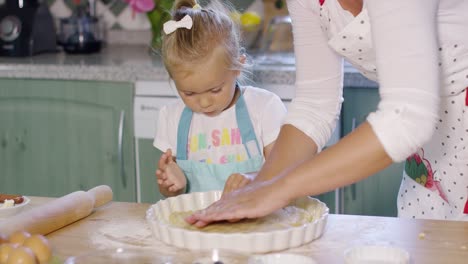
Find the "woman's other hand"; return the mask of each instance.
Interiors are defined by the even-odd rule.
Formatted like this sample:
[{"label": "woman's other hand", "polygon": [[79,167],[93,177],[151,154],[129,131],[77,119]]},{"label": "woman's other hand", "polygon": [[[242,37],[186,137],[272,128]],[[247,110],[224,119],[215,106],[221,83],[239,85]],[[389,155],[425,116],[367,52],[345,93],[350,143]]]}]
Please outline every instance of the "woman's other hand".
[{"label": "woman's other hand", "polygon": [[225,184],[222,196],[224,196],[229,193],[233,191],[241,188],[252,182],[255,177],[257,173],[253,173],[235,173],[230,175]]}]

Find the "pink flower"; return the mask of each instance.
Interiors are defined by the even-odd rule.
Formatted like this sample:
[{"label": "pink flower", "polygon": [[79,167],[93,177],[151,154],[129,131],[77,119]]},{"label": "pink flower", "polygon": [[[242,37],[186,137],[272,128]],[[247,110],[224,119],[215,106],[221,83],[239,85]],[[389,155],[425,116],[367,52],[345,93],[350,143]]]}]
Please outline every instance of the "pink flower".
[{"label": "pink flower", "polygon": [[125,0],[132,8],[134,12],[141,13],[148,12],[154,9],[155,5],[154,0]]}]

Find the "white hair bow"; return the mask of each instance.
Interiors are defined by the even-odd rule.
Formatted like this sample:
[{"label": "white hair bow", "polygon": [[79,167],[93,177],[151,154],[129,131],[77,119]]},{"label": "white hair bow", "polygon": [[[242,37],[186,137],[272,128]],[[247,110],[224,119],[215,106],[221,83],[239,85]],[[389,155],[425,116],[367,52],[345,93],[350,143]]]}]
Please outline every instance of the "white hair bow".
[{"label": "white hair bow", "polygon": [[181,20],[177,21],[172,20],[168,21],[163,24],[163,29],[166,34],[169,34],[175,31],[176,29],[181,28],[191,29],[193,24],[193,20],[192,19],[189,15],[185,15]]}]

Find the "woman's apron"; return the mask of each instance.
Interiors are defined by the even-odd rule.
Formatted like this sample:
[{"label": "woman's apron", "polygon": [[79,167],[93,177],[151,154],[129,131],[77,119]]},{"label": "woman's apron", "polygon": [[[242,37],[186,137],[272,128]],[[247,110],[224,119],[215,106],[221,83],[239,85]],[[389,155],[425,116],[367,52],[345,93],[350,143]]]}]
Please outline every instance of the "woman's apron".
[{"label": "woman's apron", "polygon": [[[416,153],[407,158],[397,201],[398,211],[398,216],[402,217],[413,218],[468,220],[468,88],[468,48],[458,43],[446,43],[441,45],[440,52],[441,63],[439,65],[444,68],[442,83],[440,118],[431,141],[426,144]],[[343,28],[339,28],[331,22],[337,12],[342,12],[341,7],[337,1],[326,1],[318,0],[321,4],[320,15],[322,29],[328,35],[330,47],[343,56],[365,76],[376,81],[378,72],[375,62],[375,54],[372,45],[369,19],[366,8],[348,24]],[[453,63],[458,60],[458,64]]]},{"label": "woman's apron", "polygon": [[[431,141],[424,145],[418,152],[407,158],[397,202],[399,216],[413,218],[460,220],[468,221],[468,88],[468,47],[461,47],[455,43],[448,45],[442,45],[440,57],[441,61],[440,65],[444,66],[445,72],[449,71],[450,75],[442,80],[443,89],[441,93],[441,102],[438,121]],[[457,49],[464,54],[467,66],[454,72],[446,65],[453,62],[457,56]]]},{"label": "woman's apron", "polygon": [[183,111],[178,125],[177,144],[177,150],[176,161],[179,166],[184,172],[187,179],[187,185],[186,192],[199,192],[215,190],[223,190],[225,182],[232,173],[246,173],[259,171],[264,161],[263,152],[260,147],[250,118],[243,94],[241,93],[235,106],[237,123],[241,134],[242,142],[248,155],[248,159],[240,162],[233,162],[221,164],[209,164],[195,160],[189,160],[187,157],[187,151],[189,132],[193,113],[187,106]]}]

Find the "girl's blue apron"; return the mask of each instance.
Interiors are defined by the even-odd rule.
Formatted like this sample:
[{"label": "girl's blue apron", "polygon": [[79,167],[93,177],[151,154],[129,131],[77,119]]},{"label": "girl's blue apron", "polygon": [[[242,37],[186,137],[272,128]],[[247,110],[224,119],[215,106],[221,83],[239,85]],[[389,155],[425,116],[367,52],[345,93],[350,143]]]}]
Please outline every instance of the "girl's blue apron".
[{"label": "girl's blue apron", "polygon": [[255,172],[260,169],[263,163],[263,153],[259,146],[242,92],[235,106],[237,123],[241,134],[242,142],[248,155],[248,159],[244,161],[221,164],[209,164],[195,160],[188,160],[187,155],[188,137],[193,113],[187,106],[183,111],[178,125],[177,144],[177,150],[176,161],[179,166],[185,173],[187,180],[187,185],[186,192],[199,192],[215,190],[223,190],[225,182],[232,173],[242,173]]}]

